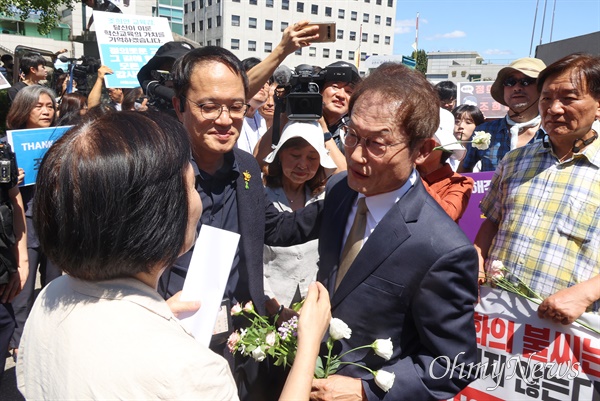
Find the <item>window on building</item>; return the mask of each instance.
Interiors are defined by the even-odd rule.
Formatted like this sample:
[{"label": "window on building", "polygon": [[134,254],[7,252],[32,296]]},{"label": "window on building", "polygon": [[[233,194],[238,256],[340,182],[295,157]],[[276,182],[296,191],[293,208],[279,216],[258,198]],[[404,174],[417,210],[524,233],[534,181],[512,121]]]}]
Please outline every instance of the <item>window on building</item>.
[{"label": "window on building", "polygon": [[216,39],[216,46],[221,46],[221,39]]},{"label": "window on building", "polygon": [[272,42],[265,42],[264,45],[264,52],[268,53],[272,52]]},{"label": "window on building", "polygon": [[212,18],[208,18],[207,21],[207,27],[208,29],[212,28]]},{"label": "window on building", "polygon": [[362,42],[367,42],[368,40],[368,33],[362,33]]},{"label": "window on building", "polygon": [[[208,6],[212,6],[212,0],[208,0],[207,5]],[[203,0],[199,0],[201,1]]]},{"label": "window on building", "polygon": [[265,30],[272,31],[273,29],[273,21],[271,20],[265,20]]},{"label": "window on building", "polygon": [[192,12],[196,10],[196,1],[194,0],[191,4],[191,8]]},{"label": "window on building", "polygon": [[363,22],[368,23],[369,21],[369,15],[368,13],[364,13],[363,16]]},{"label": "window on building", "polygon": [[332,8],[330,7],[325,7],[325,16],[331,17],[332,15]]},{"label": "window on building", "polygon": [[285,10],[289,10],[289,0],[282,0],[282,9]]},{"label": "window on building", "polygon": [[323,58],[329,58],[330,54],[330,49],[326,48],[327,49],[323,49]]},{"label": "window on building", "polygon": [[351,19],[352,21],[356,21],[357,19],[357,12],[355,11],[351,11]]},{"label": "window on building", "polygon": [[266,0],[266,7],[273,8],[274,4],[273,0]]},{"label": "window on building", "polygon": [[311,14],[316,15],[318,15],[318,5],[312,4],[311,7]]},{"label": "window on building", "polygon": [[349,51],[348,54],[348,60],[354,61],[355,59],[355,51]]},{"label": "window on building", "polygon": [[212,41],[210,40],[207,41],[207,46],[211,46],[212,45]]},{"label": "window on building", "polygon": [[249,40],[248,43],[248,50],[251,51],[256,51],[256,41],[252,40]]},{"label": "window on building", "polygon": [[379,35],[377,34],[375,34],[373,40],[374,43],[379,43]]},{"label": "window on building", "polygon": [[200,41],[199,44],[200,47],[204,46],[203,41]]},{"label": "window on building", "polygon": [[376,14],[374,21],[375,24],[380,25],[381,23],[381,16],[377,15]]},{"label": "window on building", "polygon": [[376,0],[376,4],[379,5],[381,5],[382,4],[382,0]]},{"label": "window on building", "polygon": [[194,25],[193,23],[191,29],[193,34],[196,30],[195,27],[195,23]]},{"label": "window on building", "polygon": [[184,13],[186,13],[187,15],[188,11],[188,4],[186,4],[188,3],[184,4]]},{"label": "window on building", "polygon": [[351,41],[355,41],[356,39],[356,32],[352,31],[351,30],[349,34],[349,38]]},{"label": "window on building", "polygon": [[316,47],[309,47],[309,56],[312,57],[316,57]]},{"label": "window on building", "polygon": [[[204,2],[205,1],[201,0],[199,2],[199,7],[201,10],[204,6]],[[195,3],[195,0],[194,1]]]},{"label": "window on building", "polygon": [[234,26],[240,26],[240,16],[238,15],[232,15],[231,25]]},{"label": "window on building", "polygon": [[365,61],[367,57],[366,52],[361,52],[360,58],[361,56],[361,61]]},{"label": "window on building", "polygon": [[231,39],[231,50],[239,50],[240,46],[240,40],[238,39]]},{"label": "window on building", "polygon": [[239,4],[240,0],[233,0],[233,2],[238,2]]},{"label": "window on building", "polygon": [[297,49],[294,53],[296,55],[297,55],[301,56],[302,54],[302,48]]},{"label": "window on building", "polygon": [[281,22],[281,31],[283,32],[289,25],[289,23],[287,22]]},{"label": "window on building", "polygon": [[304,3],[302,2],[297,2],[297,12],[304,12]]},{"label": "window on building", "polygon": [[384,41],[384,42],[386,45],[390,45],[391,43],[391,37],[389,36],[385,36]]},{"label": "window on building", "polygon": [[392,18],[390,17],[386,17],[386,26],[391,26],[392,24]]},{"label": "window on building", "polygon": [[336,59],[342,59],[343,55],[342,54],[342,50],[336,50]]},{"label": "window on building", "polygon": [[337,32],[337,39],[343,39],[343,37],[344,31],[340,29],[338,29]]},{"label": "window on building", "polygon": [[184,34],[188,34],[188,26],[186,23],[184,26]]},{"label": "window on building", "polygon": [[370,3],[370,0],[364,0],[365,3]]},{"label": "window on building", "polygon": [[257,5],[257,0],[249,0],[249,4],[252,5]]},{"label": "window on building", "polygon": [[199,20],[201,21],[198,21],[198,29],[199,31],[203,31],[203,20]]},{"label": "window on building", "polygon": [[393,0],[388,0],[387,2],[387,6],[389,7],[393,7]]},{"label": "window on building", "polygon": [[249,17],[249,28],[256,28],[257,26],[257,18],[251,17]]},{"label": "window on building", "polygon": [[216,26],[219,27],[221,26],[221,16],[219,15],[220,16],[216,16]]},{"label": "window on building", "polygon": [[338,18],[340,19],[344,19],[345,17],[345,10],[343,9],[339,9],[338,12]]}]

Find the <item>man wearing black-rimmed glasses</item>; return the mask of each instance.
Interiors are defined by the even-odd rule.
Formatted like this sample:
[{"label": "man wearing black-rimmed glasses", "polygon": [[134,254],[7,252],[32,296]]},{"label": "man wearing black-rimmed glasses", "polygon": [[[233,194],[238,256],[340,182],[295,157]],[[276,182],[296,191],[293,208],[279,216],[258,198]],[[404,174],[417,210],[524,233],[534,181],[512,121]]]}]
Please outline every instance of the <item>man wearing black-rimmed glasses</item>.
[{"label": "man wearing black-rimmed glasses", "polygon": [[491,142],[489,148],[485,150],[480,150],[467,144],[467,154],[458,168],[458,172],[489,171],[494,171],[500,160],[511,150],[533,142],[541,137],[538,133],[540,122],[538,107],[539,92],[536,87],[536,80],[538,75],[545,67],[544,61],[534,58],[520,58],[499,71],[496,79],[491,88],[491,94],[494,100],[510,109],[505,117],[486,122],[476,127],[475,131],[484,131],[491,134]]},{"label": "man wearing black-rimmed glasses", "polygon": [[[252,300],[259,314],[273,314],[279,310],[268,307],[263,284],[263,244],[282,246],[305,242],[318,236],[320,206],[319,202],[295,214],[278,212],[266,199],[259,166],[252,155],[234,147],[240,135],[250,95],[248,79],[239,60],[228,50],[214,46],[206,46],[189,52],[176,61],[173,70],[174,97],[173,104],[178,117],[188,132],[192,147],[192,163],[196,177],[196,187],[201,197],[203,210],[198,229],[204,224],[240,234],[240,240],[225,289],[224,300],[232,305],[239,302],[243,303]],[[218,338],[214,336],[210,347],[230,361],[241,400],[266,400],[277,399],[279,382],[265,361],[259,364],[240,355],[232,356],[225,344],[228,332]],[[159,285],[159,292],[167,299],[182,289],[191,258],[191,251],[179,258],[173,267],[164,274]],[[237,321],[235,317],[230,331],[243,327],[244,320]]]}]

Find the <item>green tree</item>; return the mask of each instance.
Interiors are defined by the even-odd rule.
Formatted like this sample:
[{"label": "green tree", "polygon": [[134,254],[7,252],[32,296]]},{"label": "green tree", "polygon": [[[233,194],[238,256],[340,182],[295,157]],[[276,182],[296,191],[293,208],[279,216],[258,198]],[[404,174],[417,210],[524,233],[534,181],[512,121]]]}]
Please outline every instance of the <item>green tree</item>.
[{"label": "green tree", "polygon": [[411,55],[411,59],[412,58],[416,61],[416,65],[415,69],[423,73],[424,75],[427,71],[427,56],[425,51],[423,50],[419,50],[417,51],[413,51]]},{"label": "green tree", "polygon": [[60,12],[65,7],[72,9],[74,0],[0,0],[0,12],[8,16],[18,16],[24,22],[30,14],[35,12],[39,17],[38,32],[43,35],[48,34],[52,29],[58,25],[61,17]]}]

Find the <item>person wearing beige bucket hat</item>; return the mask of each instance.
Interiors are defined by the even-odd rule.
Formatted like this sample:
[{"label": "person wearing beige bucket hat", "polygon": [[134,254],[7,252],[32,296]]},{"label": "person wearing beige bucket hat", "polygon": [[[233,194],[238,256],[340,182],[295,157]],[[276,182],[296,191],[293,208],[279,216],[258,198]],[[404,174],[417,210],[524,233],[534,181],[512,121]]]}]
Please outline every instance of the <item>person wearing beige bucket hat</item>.
[{"label": "person wearing beige bucket hat", "polygon": [[460,162],[466,152],[465,148],[457,141],[453,134],[454,124],[454,116],[448,111],[440,107],[440,125],[433,138],[427,140],[423,146],[433,149],[426,158],[416,160],[417,168],[427,192],[435,199],[451,218],[457,222],[465,211],[474,186],[473,178],[463,176],[453,171],[450,161],[455,160]]},{"label": "person wearing beige bucket hat", "polygon": [[492,137],[490,147],[483,151],[467,145],[467,153],[458,170],[460,172],[471,172],[477,163],[481,160],[481,171],[494,171],[499,161],[511,150],[541,139],[541,134],[539,133],[540,121],[538,107],[539,93],[536,86],[536,81],[539,74],[546,66],[542,60],[528,57],[516,60],[498,72],[497,77],[491,88],[491,95],[495,101],[510,108],[505,117],[486,122],[477,127],[475,131],[484,131],[490,133]]}]

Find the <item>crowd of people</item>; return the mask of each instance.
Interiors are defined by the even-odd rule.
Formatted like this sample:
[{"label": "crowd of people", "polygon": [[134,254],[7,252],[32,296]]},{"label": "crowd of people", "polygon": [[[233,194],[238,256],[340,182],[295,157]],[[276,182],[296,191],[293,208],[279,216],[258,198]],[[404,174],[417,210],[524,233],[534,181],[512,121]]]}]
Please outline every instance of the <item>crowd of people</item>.
[{"label": "crowd of people", "polygon": [[[142,89],[103,88],[105,75],[114,73],[103,65],[89,95],[65,91],[67,76],[54,91],[39,84],[45,79],[44,59],[34,55],[21,58],[22,81],[9,89],[11,103],[6,126],[12,130],[74,125],[44,154],[35,184],[19,188],[23,172],[0,184],[3,205],[10,211],[11,227],[0,234],[0,349],[13,349],[20,392],[28,399],[95,398],[265,400],[436,400],[452,398],[477,377],[458,371],[478,361],[473,308],[492,261],[501,260],[509,271],[545,298],[537,310],[540,317],[568,325],[586,311],[600,311],[600,203],[598,199],[600,154],[600,57],[584,54],[569,55],[547,66],[536,58],[522,58],[500,70],[491,90],[492,98],[509,109],[505,118],[487,120],[475,105],[456,105],[456,85],[444,81],[433,87],[421,73],[399,64],[386,63],[362,78],[355,66],[340,61],[311,71],[321,74],[322,117],[313,121],[289,120],[279,107],[286,91],[274,76],[287,56],[317,38],[316,27],[302,21],[285,29],[281,42],[267,58],[240,60],[226,48],[208,46],[196,49],[179,41],[162,46],[138,76],[144,89],[152,70],[165,69],[171,73],[172,117],[154,107]],[[199,232],[203,224],[241,234],[222,301],[228,308],[251,301],[259,314],[282,322],[298,314],[291,305],[306,299],[299,313],[298,354],[290,371],[228,350],[227,334],[249,327],[244,318],[233,315],[208,347],[197,343],[177,319],[179,313],[198,310],[199,303],[179,300]],[[479,207],[486,218],[473,244],[457,225],[467,206],[475,182],[461,172],[495,171],[490,190]],[[336,351],[349,364],[325,379],[312,379],[331,316],[345,321],[353,335],[340,339]],[[387,360],[368,353],[368,349],[345,353],[381,338],[390,338],[394,348]],[[490,147],[481,150],[469,143],[477,130],[491,134]],[[393,385],[383,390],[372,373],[381,369],[394,375]],[[40,268],[44,289],[34,301],[35,275]],[[329,67],[346,69],[343,76],[325,73]]]}]

